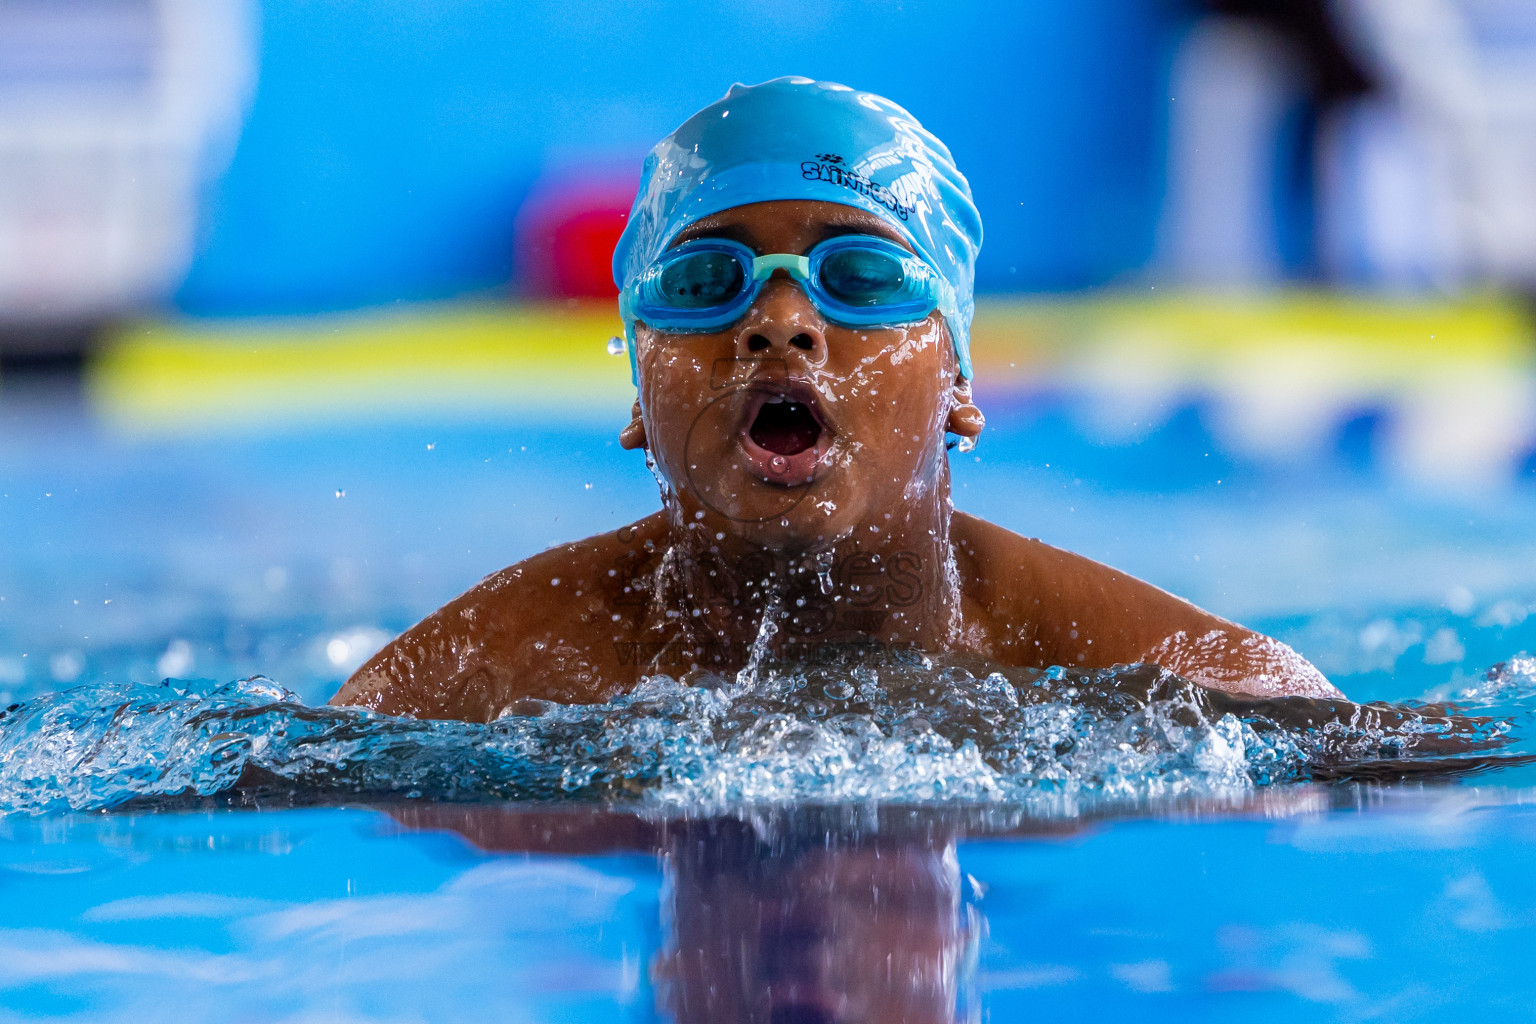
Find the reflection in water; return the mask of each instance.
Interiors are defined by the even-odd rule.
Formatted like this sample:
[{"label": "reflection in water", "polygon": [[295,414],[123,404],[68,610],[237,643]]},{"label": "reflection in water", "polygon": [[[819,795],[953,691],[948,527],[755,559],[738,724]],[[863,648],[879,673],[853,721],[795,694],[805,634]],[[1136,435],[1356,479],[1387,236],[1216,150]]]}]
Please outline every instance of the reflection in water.
[{"label": "reflection in water", "polygon": [[894,1021],[939,1024],[953,1020],[968,938],[976,929],[960,920],[960,874],[950,838],[850,841],[829,835],[818,846],[813,835],[772,849],[745,827],[734,834],[718,832],[708,840],[688,839],[670,845],[666,858],[669,886],[667,948],[654,968],[661,1004],[677,1022],[771,1022],[775,1024]]},{"label": "reflection in water", "polygon": [[585,853],[624,848],[655,852],[667,877],[662,911],[664,946],[650,966],[660,1016],[677,1024],[829,1024],[864,1022],[943,1024],[973,1016],[961,1008],[982,927],[980,913],[964,896],[956,853],[957,822],[929,815],[898,822],[849,820],[854,811],[808,810],[751,819],[725,818],[654,822],[607,811],[544,811],[492,806],[406,805],[391,812],[408,829],[451,829],[485,850]]},{"label": "reflection in water", "polygon": [[[962,876],[956,856],[957,841],[987,834],[1064,834],[1085,827],[1086,823],[1031,819],[1014,813],[937,811],[932,809],[804,808],[733,817],[658,820],[612,811],[477,805],[405,804],[389,812],[408,830],[452,830],[483,850],[575,854],[628,850],[655,853],[667,878],[662,909],[663,949],[649,964],[660,1016],[677,1024],[837,1024],[860,1022],[935,1024],[976,1019],[980,1006],[972,991],[979,943],[985,929],[975,884]],[[1285,793],[1266,792],[1248,809],[1268,816],[1319,809],[1320,790],[1298,787]]]}]

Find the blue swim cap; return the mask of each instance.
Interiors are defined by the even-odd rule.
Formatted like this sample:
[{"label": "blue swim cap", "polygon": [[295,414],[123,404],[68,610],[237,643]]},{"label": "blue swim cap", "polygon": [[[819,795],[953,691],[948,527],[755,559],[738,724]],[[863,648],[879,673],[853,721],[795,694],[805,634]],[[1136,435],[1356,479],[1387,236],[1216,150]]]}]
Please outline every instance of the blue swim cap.
[{"label": "blue swim cap", "polygon": [[[644,164],[639,192],[613,257],[614,280],[621,290],[653,263],[683,229],[699,219],[735,207],[768,200],[819,200],[863,209],[884,219],[946,280],[956,299],[945,316],[962,376],[970,379],[969,329],[974,310],[974,264],[983,232],[967,181],[956,168],[948,148],[902,108],[878,95],[801,77],[783,77],[754,86],[734,85],[726,96],[695,114],[651,151]],[[635,359],[632,323],[626,324],[632,365]]]}]

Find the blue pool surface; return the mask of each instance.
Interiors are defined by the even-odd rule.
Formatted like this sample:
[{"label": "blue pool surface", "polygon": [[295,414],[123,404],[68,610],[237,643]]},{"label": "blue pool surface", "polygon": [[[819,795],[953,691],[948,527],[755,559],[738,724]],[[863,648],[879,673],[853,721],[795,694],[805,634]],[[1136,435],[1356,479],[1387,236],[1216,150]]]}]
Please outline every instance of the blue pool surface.
[{"label": "blue pool surface", "polygon": [[[722,891],[739,892],[740,941],[787,949],[822,972],[857,971],[857,951],[766,928],[810,879],[857,927],[866,869],[875,862],[928,865],[896,886],[930,898],[912,920],[956,932],[947,969],[957,1018],[1004,1021],[1073,1010],[1171,1020],[1458,1020],[1523,1017],[1536,999],[1525,963],[1536,948],[1531,769],[1514,767],[1438,781],[1264,786],[1229,801],[1184,801],[1081,816],[920,820],[891,828],[876,818],[796,825],[793,811],[741,811],[712,833],[704,816],[651,808],[640,830],[617,825],[588,842],[498,841],[499,807],[470,805],[463,820],[414,821],[397,805],[194,807],[0,816],[0,1021],[212,1021],[691,1020],[663,966],[676,960],[702,868],[720,846]],[[356,422],[238,434],[130,436],[99,423],[77,402],[41,391],[0,396],[0,701],[21,702],[70,687],[264,675],[318,705],[372,649],[486,573],[557,542],[609,529],[655,508],[655,482],[600,415],[479,422]],[[992,408],[990,432],[974,456],[955,456],[957,505],[1020,531],[1110,562],[1295,645],[1356,700],[1405,700],[1466,694],[1494,664],[1536,647],[1536,487],[1469,493],[1408,491],[1346,453],[1303,466],[1254,464],[1221,452],[1192,409],[1134,445],[1096,443],[1050,402]],[[1499,704],[1524,744],[1528,690]],[[826,828],[813,872],[802,832]],[[803,1004],[780,1020],[833,1020]],[[745,829],[759,845],[747,856],[731,845]],[[736,1019],[771,1019],[760,1006]]]},{"label": "blue pool surface", "polygon": [[[0,920],[0,1020],[145,1021],[668,1020],[657,1007],[649,968],[666,943],[666,858],[634,852],[576,856],[482,852],[451,832],[405,832],[381,810],[322,809],[6,820],[0,827],[0,874],[6,893]],[[1055,1012],[1123,1013],[1150,1020],[1399,1021],[1523,1019],[1536,995],[1525,961],[1536,937],[1536,886],[1529,869],[1536,811],[1494,791],[1459,787],[1396,796],[1377,808],[1333,810],[1306,804],[1274,815],[1104,822],[1061,834],[958,841],[955,852],[967,885],[983,889],[972,925],[982,936],[966,985],[980,1019],[1007,1022]]]}]

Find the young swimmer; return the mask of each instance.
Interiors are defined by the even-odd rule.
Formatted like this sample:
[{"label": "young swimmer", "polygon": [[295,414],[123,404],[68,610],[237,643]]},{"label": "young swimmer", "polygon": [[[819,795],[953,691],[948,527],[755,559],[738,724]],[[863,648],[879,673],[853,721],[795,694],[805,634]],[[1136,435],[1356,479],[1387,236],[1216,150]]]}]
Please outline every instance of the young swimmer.
[{"label": "young swimmer", "polygon": [[944,145],[888,99],[828,83],[786,77],[752,87],[737,86],[654,147],[613,262],[638,398],[620,444],[644,450],[662,484],[662,510],[614,532],[555,548],[500,571],[407,631],[358,670],[334,700],[395,714],[486,721],[530,698],[595,703],[630,690],[647,674],[733,673],[755,657],[812,657],[820,645],[877,644],[949,652],[1017,667],[1094,667],[1153,662],[1205,686],[1254,697],[1340,695],[1316,668],[1283,643],[1233,624],[1122,572],[952,510],[946,437],[969,447],[985,422],[972,397],[969,349],[973,270],[982,230],[968,187]]}]

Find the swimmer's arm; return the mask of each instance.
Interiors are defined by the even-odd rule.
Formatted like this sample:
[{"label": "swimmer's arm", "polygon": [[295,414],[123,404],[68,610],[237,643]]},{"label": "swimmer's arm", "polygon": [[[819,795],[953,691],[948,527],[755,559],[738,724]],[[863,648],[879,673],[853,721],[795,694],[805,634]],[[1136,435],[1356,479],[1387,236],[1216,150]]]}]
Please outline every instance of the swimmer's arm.
[{"label": "swimmer's arm", "polygon": [[956,514],[956,553],[977,581],[976,596],[990,608],[994,620],[1005,624],[1002,655],[1022,664],[1106,667],[1117,664],[1154,663],[1205,686],[1233,693],[1265,697],[1289,695],[1338,698],[1342,694],[1309,662],[1287,645],[1205,611],[1146,582],[1092,560],[1012,533],[972,517]]}]

